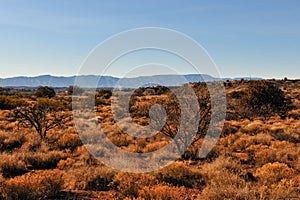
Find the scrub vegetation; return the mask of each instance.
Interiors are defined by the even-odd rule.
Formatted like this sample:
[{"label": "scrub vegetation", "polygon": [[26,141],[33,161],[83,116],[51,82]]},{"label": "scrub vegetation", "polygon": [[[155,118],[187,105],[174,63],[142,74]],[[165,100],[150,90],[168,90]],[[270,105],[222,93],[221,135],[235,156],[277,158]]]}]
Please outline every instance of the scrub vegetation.
[{"label": "scrub vegetation", "polygon": [[[90,154],[82,143],[72,119],[72,96],[86,92],[77,86],[54,91],[51,87],[43,87],[35,90],[0,88],[0,199],[155,199],[210,199],[214,200],[233,199],[239,200],[300,199],[300,80],[286,80],[234,81],[226,81],[227,111],[225,124],[219,140],[210,153],[204,158],[199,158],[199,151],[209,124],[211,113],[209,93],[205,83],[189,83],[196,93],[200,107],[200,121],[198,131],[192,144],[182,157],[163,169],[148,173],[131,173],[118,171],[106,166]],[[165,87],[156,86],[136,89],[131,97],[129,111],[134,122],[142,126],[150,124],[149,109],[156,104],[164,105],[167,115],[166,122],[161,131],[152,137],[144,138],[134,137],[121,130],[115,122],[111,106],[112,92],[108,89],[100,89],[95,96],[96,119],[90,119],[98,122],[111,142],[126,151],[136,153],[152,152],[165,146],[173,140],[180,124],[180,108],[178,100],[172,91]],[[128,126],[127,131],[139,131]],[[90,97],[81,101],[90,101]]]}]

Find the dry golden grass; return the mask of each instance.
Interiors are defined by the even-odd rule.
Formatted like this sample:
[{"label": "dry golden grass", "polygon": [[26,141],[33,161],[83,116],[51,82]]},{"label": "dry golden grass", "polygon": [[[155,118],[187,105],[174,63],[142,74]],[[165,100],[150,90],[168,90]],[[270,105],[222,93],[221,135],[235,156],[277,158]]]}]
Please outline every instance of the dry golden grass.
[{"label": "dry golden grass", "polygon": [[[197,158],[203,138],[190,147],[185,158],[189,160],[180,159],[161,170],[145,174],[137,174],[120,172],[106,167],[93,157],[82,144],[72,121],[67,121],[66,126],[52,130],[44,140],[39,139],[33,129],[18,128],[15,122],[7,120],[11,111],[0,111],[0,199],[20,199],[24,196],[28,199],[43,199],[50,198],[55,199],[61,191],[73,191],[84,190],[89,194],[99,191],[105,192],[110,198],[131,199],[235,199],[248,200],[257,199],[261,200],[274,199],[300,199],[300,100],[300,82],[284,81],[277,81],[287,96],[291,98],[296,107],[288,113],[287,118],[283,119],[277,116],[272,116],[268,119],[258,118],[251,120],[240,118],[237,114],[239,97],[248,86],[249,82],[232,81],[226,84],[230,116],[226,121],[221,138],[208,156],[202,159]],[[152,137],[144,139],[133,137],[124,132],[116,125],[109,104],[110,100],[101,96],[103,104],[97,106],[97,119],[82,112],[82,117],[92,124],[99,121],[109,140],[124,150],[130,152],[151,152],[161,148],[168,144],[171,139],[160,133]],[[147,114],[148,108],[156,102],[162,102],[167,99],[168,94],[157,95],[154,91],[148,90],[136,98],[132,110],[136,110],[133,116],[136,123],[146,125],[150,122]],[[93,131],[81,136],[89,142],[92,150],[99,148],[93,141],[99,136]],[[60,92],[55,98],[70,108],[70,96]],[[127,126],[127,131],[136,131]],[[34,98],[26,101],[35,101]],[[166,158],[172,156],[166,154]],[[200,95],[201,91],[196,88]]]},{"label": "dry golden grass", "polygon": [[269,163],[264,165],[256,170],[255,176],[257,176],[263,184],[267,185],[269,184],[271,185],[280,181],[283,179],[291,179],[295,173],[293,169],[289,168],[286,164],[282,163],[274,162],[276,163]]},{"label": "dry golden grass", "polygon": [[[183,187],[175,187],[169,184],[155,184],[157,185],[150,186],[146,186],[139,190],[139,198],[137,199],[142,199],[149,200],[154,199],[163,200],[180,199],[184,199],[191,198],[195,199],[201,195],[196,191],[189,191],[187,190]],[[192,197],[186,197],[187,195]]]},{"label": "dry golden grass", "polygon": [[204,184],[205,184],[203,176],[200,170],[198,169],[192,168],[187,165],[187,164],[180,162],[175,162],[170,165],[159,171],[154,173],[157,180],[161,183],[166,183],[170,184],[174,186],[183,186],[187,188],[194,188],[199,189],[203,188]]},{"label": "dry golden grass", "polygon": [[231,199],[237,199],[235,200],[242,199],[254,199],[254,194],[251,190],[249,186],[246,182],[244,182],[246,181],[236,174],[227,170],[222,170],[214,173],[215,176],[208,181],[207,185],[204,189],[202,193],[203,197],[203,199],[212,199],[216,200]]},{"label": "dry golden grass", "polygon": [[22,160],[21,160],[16,156],[11,154],[3,153],[0,156],[0,171],[4,177],[9,178],[9,177],[13,177],[24,174],[24,173],[28,172],[27,166],[25,162]]},{"label": "dry golden grass", "polygon": [[72,190],[84,190],[103,191],[107,191],[113,188],[112,184],[114,180],[116,173],[115,171],[107,167],[101,166],[84,166],[82,167],[72,167],[68,169],[66,169],[67,172],[64,178],[65,180],[65,187]]},{"label": "dry golden grass", "polygon": [[51,171],[37,171],[13,178],[5,180],[0,177],[1,186],[2,184],[1,191],[1,196],[9,200],[22,199],[26,200],[39,199],[45,199],[50,197],[54,197],[62,190],[63,184],[63,178],[62,180],[63,172],[56,170]]},{"label": "dry golden grass", "polygon": [[156,185],[156,182],[155,177],[149,174],[135,174],[120,172],[115,177],[112,183],[111,182],[112,187],[114,187],[122,194],[126,197],[132,197],[137,198],[139,195],[139,191],[145,187]]}]

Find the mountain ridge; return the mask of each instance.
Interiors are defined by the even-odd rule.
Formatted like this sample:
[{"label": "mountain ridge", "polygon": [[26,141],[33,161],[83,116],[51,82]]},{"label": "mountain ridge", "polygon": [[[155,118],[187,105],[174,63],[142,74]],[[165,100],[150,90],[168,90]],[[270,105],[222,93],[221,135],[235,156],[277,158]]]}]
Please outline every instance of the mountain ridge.
[{"label": "mountain ridge", "polygon": [[37,76],[19,76],[7,78],[0,78],[0,87],[37,87],[41,86],[58,87],[67,87],[74,84],[76,79],[81,81],[81,87],[94,87],[94,83],[97,83],[99,80],[97,87],[113,87],[116,85],[120,85],[123,87],[133,88],[142,86],[148,83],[158,83],[162,85],[171,86],[178,86],[190,82],[216,81],[235,80],[246,79],[259,80],[263,79],[256,77],[252,78],[248,77],[224,78],[218,78],[205,74],[188,74],[184,75],[170,74],[165,75],[161,75],[141,76],[129,78],[120,78],[107,75],[107,76],[94,75],[66,76],[41,75]]}]

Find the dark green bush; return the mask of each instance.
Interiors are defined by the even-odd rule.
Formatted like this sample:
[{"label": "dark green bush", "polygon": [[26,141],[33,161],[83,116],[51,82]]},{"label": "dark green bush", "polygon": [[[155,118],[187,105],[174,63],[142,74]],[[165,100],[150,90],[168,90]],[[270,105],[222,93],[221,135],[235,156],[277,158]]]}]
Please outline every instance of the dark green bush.
[{"label": "dark green bush", "polygon": [[292,104],[290,99],[286,98],[284,93],[278,86],[273,83],[266,81],[253,81],[245,92],[241,100],[242,115],[247,118],[252,119],[255,117],[261,117],[268,118],[271,116],[278,115],[283,118],[285,117],[288,111],[292,108]]},{"label": "dark green bush", "polygon": [[98,95],[96,95],[104,99],[109,99],[112,95],[112,91],[108,89],[101,89],[98,91]]},{"label": "dark green bush", "polygon": [[77,86],[69,86],[67,89],[67,91],[69,95],[73,95],[74,93],[74,95],[78,94],[78,95],[83,93],[84,91],[84,89]]},{"label": "dark green bush", "polygon": [[0,95],[0,110],[11,110],[19,106],[24,104],[24,101],[22,99],[18,98],[10,97],[11,96]]},{"label": "dark green bush", "polygon": [[47,86],[44,86],[40,87],[37,89],[35,93],[37,97],[41,98],[42,97],[46,97],[51,98],[55,96],[56,94],[56,93],[54,89]]}]

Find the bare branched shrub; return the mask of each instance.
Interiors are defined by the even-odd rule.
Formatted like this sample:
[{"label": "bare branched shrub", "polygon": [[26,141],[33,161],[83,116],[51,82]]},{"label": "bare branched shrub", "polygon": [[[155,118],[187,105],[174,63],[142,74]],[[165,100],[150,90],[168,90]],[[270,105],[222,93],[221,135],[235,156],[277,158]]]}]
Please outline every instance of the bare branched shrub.
[{"label": "bare branched shrub", "polygon": [[42,98],[37,100],[37,102],[31,104],[18,107],[14,110],[14,119],[18,121],[21,125],[33,127],[42,139],[43,139],[47,136],[47,132],[52,129],[59,126],[63,125],[64,121],[69,117],[65,114],[63,106],[58,102],[54,100],[50,99]]}]

